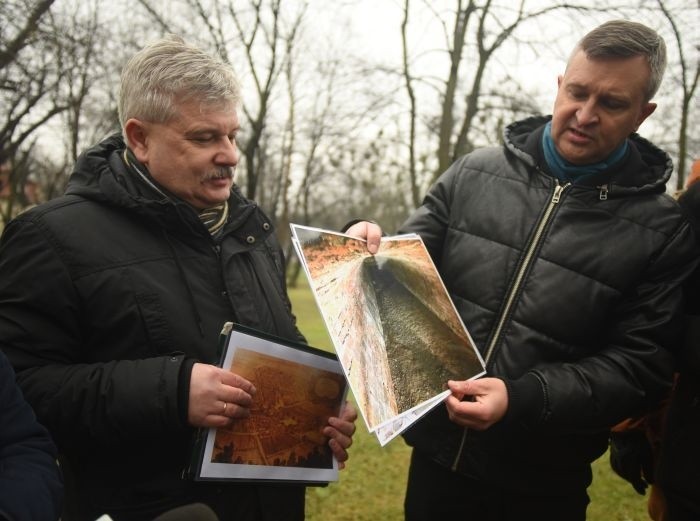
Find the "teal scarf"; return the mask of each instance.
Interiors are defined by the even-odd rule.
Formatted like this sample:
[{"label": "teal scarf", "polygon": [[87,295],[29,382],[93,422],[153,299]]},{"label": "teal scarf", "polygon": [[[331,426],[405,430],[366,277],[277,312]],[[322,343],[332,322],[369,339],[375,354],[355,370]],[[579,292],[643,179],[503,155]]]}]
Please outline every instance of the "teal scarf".
[{"label": "teal scarf", "polygon": [[575,165],[566,160],[556,149],[554,142],[551,135],[551,121],[549,121],[545,127],[542,139],[542,144],[545,160],[551,172],[562,182],[574,182],[584,176],[595,174],[605,171],[626,158],[629,147],[628,140],[626,140],[603,161],[586,165]]}]

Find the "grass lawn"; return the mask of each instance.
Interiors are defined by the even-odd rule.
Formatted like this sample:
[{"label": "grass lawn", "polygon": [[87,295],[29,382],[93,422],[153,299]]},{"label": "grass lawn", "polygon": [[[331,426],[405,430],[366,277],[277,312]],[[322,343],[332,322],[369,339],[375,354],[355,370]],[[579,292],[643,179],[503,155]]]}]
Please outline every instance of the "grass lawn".
[{"label": "grass lawn", "polygon": [[[402,505],[410,451],[401,438],[396,438],[385,447],[381,447],[374,436],[368,433],[363,421],[359,418],[349,461],[345,470],[341,471],[339,481],[326,487],[310,487],[307,492],[307,520],[314,521],[403,521]],[[594,463],[593,474],[593,483],[589,490],[591,501],[588,511],[588,521],[647,521],[645,498],[636,494],[630,485],[611,472],[606,455]],[[290,295],[300,328],[311,345],[332,351],[331,343],[311,293],[305,285],[300,284],[298,288],[290,288]]]}]

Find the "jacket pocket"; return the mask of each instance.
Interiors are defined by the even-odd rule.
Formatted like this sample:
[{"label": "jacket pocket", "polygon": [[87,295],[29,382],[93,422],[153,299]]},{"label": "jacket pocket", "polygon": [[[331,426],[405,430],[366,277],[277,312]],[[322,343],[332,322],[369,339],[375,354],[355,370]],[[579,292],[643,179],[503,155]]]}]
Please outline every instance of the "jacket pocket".
[{"label": "jacket pocket", "polygon": [[169,325],[165,315],[165,311],[158,295],[153,293],[141,292],[136,292],[135,298],[143,324],[149,347],[153,355],[157,355],[171,352],[174,347],[172,336]]}]

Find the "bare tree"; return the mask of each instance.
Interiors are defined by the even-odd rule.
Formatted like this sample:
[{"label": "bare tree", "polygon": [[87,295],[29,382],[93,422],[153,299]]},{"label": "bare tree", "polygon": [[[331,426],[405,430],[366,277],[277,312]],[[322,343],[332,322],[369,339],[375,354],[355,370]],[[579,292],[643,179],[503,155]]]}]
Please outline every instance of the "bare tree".
[{"label": "bare tree", "polygon": [[[293,34],[286,41],[285,64],[285,74],[288,102],[288,110],[287,121],[282,134],[282,139],[279,170],[280,174],[273,185],[270,200],[274,205],[272,213],[276,226],[278,239],[287,250],[287,257],[291,256],[291,246],[289,225],[290,221],[290,190],[292,179],[293,159],[297,138],[297,115],[296,111],[297,99],[296,90],[297,86],[295,68],[295,45],[297,41],[296,34]],[[294,28],[294,33],[299,29],[298,23]]]},{"label": "bare tree", "polygon": [[70,11],[66,10],[62,14],[64,20],[63,26],[66,20],[72,20],[70,31],[56,32],[55,37],[63,51],[61,55],[59,66],[63,80],[62,90],[67,108],[65,112],[65,122],[67,134],[68,160],[70,164],[75,162],[80,151],[81,143],[80,137],[83,130],[83,120],[82,115],[87,101],[89,92],[97,80],[97,74],[95,74],[99,39],[103,33],[98,30],[98,1],[94,0],[90,2],[84,2],[80,5],[74,5]]},{"label": "bare tree", "polygon": [[[453,28],[450,35],[446,30],[446,37],[451,42],[448,48],[450,67],[445,80],[439,122],[439,136],[437,152],[438,164],[433,179],[439,175],[458,157],[472,150],[474,146],[470,138],[476,117],[480,110],[486,71],[494,56],[513,36],[516,30],[526,22],[563,8],[572,9],[583,9],[569,4],[554,3],[542,8],[528,8],[526,0],[520,0],[516,3],[502,4],[489,0],[483,2],[456,0]],[[471,66],[470,76],[471,81],[464,97],[464,111],[456,122],[456,99],[461,70],[465,63]],[[468,38],[472,39],[468,46]],[[457,124],[459,128],[455,134]]]},{"label": "bare tree", "polygon": [[0,70],[17,59],[21,50],[30,43],[38,28],[39,21],[49,10],[55,0],[44,0],[37,2],[18,2],[10,0],[5,0],[0,8],[0,20],[5,32],[4,38],[0,38]]},{"label": "bare tree", "polygon": [[[545,3],[522,0],[515,2],[453,0],[452,8],[443,10],[446,4],[424,1],[416,7],[408,0],[404,0],[401,30],[402,56],[401,70],[407,101],[408,161],[413,164],[417,159],[417,144],[435,140],[435,162],[428,182],[432,182],[458,157],[471,151],[479,144],[495,143],[506,121],[528,114],[542,113],[542,109],[503,65],[505,57],[527,51],[537,57],[552,56],[559,39],[552,35],[551,29],[596,23],[612,18],[629,18],[644,21],[663,32],[663,21],[667,22],[666,39],[671,46],[669,60],[674,72],[668,80],[679,83],[677,106],[681,115],[668,118],[668,103],[656,118],[656,127],[673,123],[672,134],[678,136],[677,143],[668,143],[669,128],[657,138],[678,158],[676,184],[682,186],[688,158],[698,152],[688,149],[688,130],[692,125],[698,78],[697,42],[690,46],[691,36],[686,32],[697,29],[692,23],[678,24],[679,20],[692,20],[699,7],[672,0],[657,0],[657,6],[644,2],[627,2],[623,0],[605,5],[595,0],[576,3],[562,1]],[[426,19],[432,17],[442,29],[444,47],[438,49],[447,55],[447,69],[443,75],[427,76],[412,59],[422,54],[411,48],[409,15],[424,24]],[[423,192],[425,177],[411,165],[407,165],[414,204],[418,204],[416,192]],[[417,101],[419,96],[417,88],[430,86],[439,101],[439,105]],[[575,37],[564,38],[567,50],[558,49],[558,58],[565,62]],[[694,61],[688,58],[688,49],[695,47]],[[413,126],[420,122],[426,124],[423,130]],[[534,31],[534,23],[547,30]],[[414,14],[416,8],[422,9],[422,16]],[[422,100],[427,99],[423,89]]]},{"label": "bare tree", "polygon": [[[694,100],[700,74],[700,61],[696,53],[700,50],[700,46],[696,41],[695,50],[695,59],[688,59],[685,54],[684,45],[684,35],[679,27],[675,16],[663,0],[657,0],[660,10],[670,26],[676,48],[678,52],[678,60],[680,68],[680,74],[678,79],[682,92],[680,103],[680,123],[678,127],[678,144],[676,172],[676,191],[683,190],[687,171],[686,162],[688,155],[688,128],[691,115],[691,104]],[[697,117],[697,106],[693,114]],[[697,30],[697,26],[693,26],[692,30]]]},{"label": "bare tree", "polygon": [[[248,72],[253,81],[256,97],[256,108],[252,110],[245,105],[244,110],[247,121],[247,133],[244,146],[247,188],[247,196],[255,199],[257,189],[265,172],[255,163],[260,153],[262,136],[267,123],[273,89],[287,59],[292,59],[285,54],[293,48],[294,39],[307,7],[303,4],[287,28],[283,25],[280,0],[271,0],[264,5],[262,0],[252,0],[251,5],[254,15],[252,24],[243,22],[233,3],[229,4],[229,12],[245,50],[245,58],[248,65]],[[265,60],[261,59],[261,51],[256,50],[256,45],[263,45]],[[264,16],[263,9],[267,9],[267,17]]]},{"label": "bare tree", "polygon": [[63,50],[52,36],[54,32],[51,26],[49,9],[53,2],[5,2],[0,9],[0,25],[4,29],[0,35],[0,121],[0,163],[5,169],[5,190],[8,195],[0,216],[3,224],[14,215],[23,195],[27,169],[22,167],[28,163],[26,152],[21,154],[21,146],[28,145],[33,134],[55,116],[68,108],[61,96],[59,87],[61,79],[59,62]]},{"label": "bare tree", "polygon": [[410,4],[410,0],[405,0],[404,9],[404,17],[401,26],[403,66],[402,70],[407,94],[409,99],[409,140],[408,144],[409,158],[409,172],[412,204],[416,207],[419,205],[421,196],[417,179],[416,158],[416,144],[415,146],[416,137],[417,101],[413,86],[413,80],[409,66],[409,59],[407,29],[409,20]]},{"label": "bare tree", "polygon": [[[30,135],[54,116],[68,108],[58,94],[58,87],[60,80],[60,61],[62,50],[53,37],[53,31],[48,27],[40,28],[34,9],[27,24],[21,28],[22,42],[18,43],[19,36],[13,36],[6,31],[1,34],[10,38],[0,44],[5,49],[2,53],[4,66],[0,70],[0,164],[10,159]],[[8,18],[21,17],[23,8],[29,8],[21,3],[6,4],[0,13]],[[11,21],[2,19],[0,25],[12,27]],[[49,12],[45,10],[40,14],[45,15]]]}]

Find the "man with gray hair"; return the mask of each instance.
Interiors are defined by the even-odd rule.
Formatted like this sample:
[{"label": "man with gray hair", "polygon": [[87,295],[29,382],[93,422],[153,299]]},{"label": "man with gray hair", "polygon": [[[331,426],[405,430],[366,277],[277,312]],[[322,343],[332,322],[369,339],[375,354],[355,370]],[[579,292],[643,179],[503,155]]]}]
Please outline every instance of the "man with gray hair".
[{"label": "man with gray hair", "polygon": [[[423,238],[462,319],[486,361],[487,376],[476,380],[447,382],[452,396],[404,433],[413,450],[405,504],[407,521],[443,519],[584,521],[589,500],[586,490],[592,480],[591,463],[606,451],[610,427],[653,406],[671,386],[673,363],[671,352],[680,331],[681,285],[697,263],[698,253],[691,227],[665,189],[673,165],[667,154],[635,133],[656,106],[650,101],[661,81],[665,62],[665,43],[651,28],[629,21],[612,21],[595,28],[578,43],[559,79],[552,117],[533,117],[508,126],[503,146],[479,149],[457,160],[430,189],[422,204],[398,232],[415,232]],[[367,225],[361,222],[347,231],[361,234]],[[368,239],[376,241],[376,231],[368,230]]]},{"label": "man with gray hair", "polygon": [[[192,436],[197,428],[223,427],[248,416],[257,390],[250,381],[216,366],[219,334],[224,323],[231,320],[284,339],[301,340],[286,292],[283,258],[269,219],[255,203],[243,197],[232,181],[239,156],[237,149],[239,86],[230,66],[175,37],[167,37],[140,50],[123,69],[119,106],[121,131],[85,152],[78,160],[64,196],[27,211],[6,227],[0,245],[0,346],[12,362],[24,394],[57,443],[66,480],[66,506],[62,521],[93,521],[104,513],[116,521],[149,520],[180,505],[203,502],[223,520],[303,520],[305,487],[298,485],[194,482],[181,478],[190,456]],[[347,403],[338,418],[330,418],[322,431],[342,469],[354,431],[355,409]]]}]

